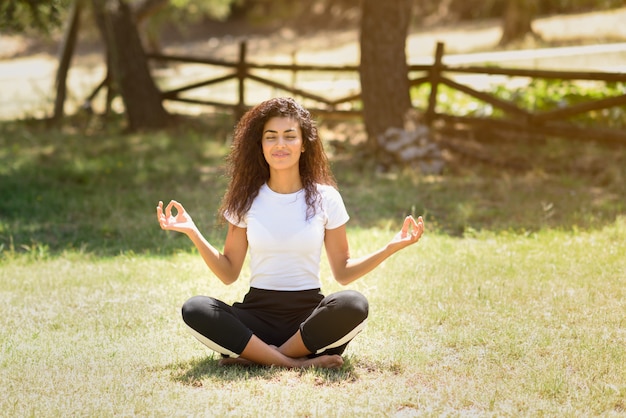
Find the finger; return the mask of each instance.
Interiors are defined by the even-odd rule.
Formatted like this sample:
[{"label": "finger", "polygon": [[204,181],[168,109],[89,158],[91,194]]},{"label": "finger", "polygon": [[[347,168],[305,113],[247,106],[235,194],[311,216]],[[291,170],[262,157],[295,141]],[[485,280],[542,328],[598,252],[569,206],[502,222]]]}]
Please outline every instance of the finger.
[{"label": "finger", "polygon": [[417,223],[419,227],[423,232],[424,229],[424,222],[422,216],[419,216],[417,222]]},{"label": "finger", "polygon": [[401,233],[403,237],[407,235],[412,217],[410,215],[406,217],[403,223],[402,230],[401,228]]},{"label": "finger", "polygon": [[183,205],[180,203],[174,200],[172,202],[174,207],[177,211],[177,215],[179,215],[183,213],[185,211]]},{"label": "finger", "polygon": [[168,229],[168,218],[164,215],[163,206],[163,202],[159,200],[159,204],[157,207],[157,218],[161,228],[165,230]]},{"label": "finger", "polygon": [[165,209],[165,214],[167,218],[171,217],[172,207],[178,202],[176,202],[173,200],[171,200],[168,204]]},{"label": "finger", "polygon": [[416,236],[418,231],[418,224],[414,218],[412,217],[410,217],[409,221],[411,229],[411,234],[412,236]]},{"label": "finger", "polygon": [[414,234],[417,240],[418,239],[419,239],[423,233],[424,231],[424,224],[422,216],[418,217],[416,225]]},{"label": "finger", "polygon": [[157,215],[157,219],[160,221],[163,215],[163,202],[161,201],[159,201],[158,205],[156,208]]}]

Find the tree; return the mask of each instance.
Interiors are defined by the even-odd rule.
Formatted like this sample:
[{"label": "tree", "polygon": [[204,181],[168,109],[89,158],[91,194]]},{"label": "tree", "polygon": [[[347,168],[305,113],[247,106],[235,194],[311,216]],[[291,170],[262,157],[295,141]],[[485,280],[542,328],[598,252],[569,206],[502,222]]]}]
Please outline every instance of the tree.
[{"label": "tree", "polygon": [[378,136],[384,133],[389,127],[403,128],[405,115],[411,108],[411,104],[405,46],[411,14],[412,0],[381,1],[377,0],[363,0],[360,35],[360,44],[361,54],[360,73],[364,119],[369,144],[374,152],[378,151]]},{"label": "tree", "polygon": [[509,0],[504,10],[504,14],[502,20],[502,35],[499,44],[502,46],[518,40],[523,40],[529,34],[538,39],[538,35],[532,30],[532,21],[536,14],[538,9],[537,0]]},{"label": "tree", "polygon": [[59,63],[55,83],[56,91],[53,116],[52,119],[55,123],[59,123],[64,115],[64,106],[67,90],[66,82],[71,60],[76,44],[80,19],[85,0],[75,0],[70,11],[66,30],[62,42],[59,55]]},{"label": "tree", "polygon": [[92,0],[92,5],[95,18],[106,47],[107,66],[116,90],[120,93],[124,103],[130,130],[158,129],[165,126],[170,118],[163,106],[160,94],[152,78],[147,61],[139,36],[133,15],[124,0]]}]

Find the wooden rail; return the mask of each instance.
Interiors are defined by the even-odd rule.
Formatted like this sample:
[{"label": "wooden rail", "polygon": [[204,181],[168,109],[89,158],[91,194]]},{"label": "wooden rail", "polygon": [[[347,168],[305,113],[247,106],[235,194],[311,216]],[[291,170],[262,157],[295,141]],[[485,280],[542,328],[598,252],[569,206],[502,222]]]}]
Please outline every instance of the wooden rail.
[{"label": "wooden rail", "polygon": [[[582,80],[626,83],[626,73],[615,73],[584,71],[563,71],[512,69],[489,67],[451,67],[443,64],[444,44],[438,43],[436,49],[434,65],[427,67],[419,66],[409,67],[410,71],[419,70],[426,71],[429,76],[411,81],[413,86],[429,82],[431,86],[429,100],[425,115],[429,124],[439,119],[454,123],[461,123],[496,129],[514,129],[518,131],[548,135],[565,136],[581,139],[593,139],[601,141],[626,143],[626,131],[622,129],[599,128],[582,127],[565,121],[569,118],[584,113],[619,106],[626,106],[626,94],[575,104],[552,110],[534,112],[518,107],[515,103],[497,98],[493,95],[473,89],[444,76],[446,72],[466,73],[490,75],[503,75],[511,77],[526,77],[536,79],[571,80]],[[450,115],[436,112],[437,89],[440,84],[462,92],[504,111],[508,117],[502,118],[485,118]]]},{"label": "wooden rail", "polygon": [[[626,94],[594,100],[552,110],[535,112],[521,108],[515,103],[460,83],[447,76],[448,73],[496,75],[537,79],[601,81],[626,84],[626,73],[616,73],[585,71],[559,71],[470,66],[451,66],[443,64],[444,44],[439,43],[435,52],[434,63],[430,65],[409,65],[410,86],[431,85],[426,109],[424,111],[426,123],[431,124],[437,121],[457,123],[491,129],[511,129],[535,134],[556,135],[566,135],[573,138],[589,138],[626,144],[626,129],[616,129],[583,127],[567,121],[571,117],[593,111],[619,106],[626,106]],[[314,102],[318,105],[308,108],[314,113],[338,117],[352,117],[362,115],[355,104],[361,100],[361,92],[334,99],[327,98],[317,92],[311,92],[255,74],[255,70],[288,71],[294,74],[308,71],[337,73],[342,72],[353,73],[358,78],[359,66],[350,66],[279,64],[261,64],[248,62],[246,42],[240,44],[238,61],[234,62],[209,58],[175,55],[149,54],[148,59],[159,61],[204,64],[232,69],[229,74],[182,86],[162,92],[163,99],[167,100],[214,106],[232,110],[238,118],[249,107],[245,102],[246,80],[251,80]],[[447,114],[437,111],[438,90],[441,84],[464,93],[503,111],[505,115],[500,118],[472,117]],[[231,80],[238,80],[237,103],[228,103],[182,97],[182,93],[198,88],[225,82]]]},{"label": "wooden rail", "polygon": [[[164,100],[170,100],[198,104],[203,104],[235,110],[238,118],[248,107],[245,102],[245,80],[248,79],[273,88],[291,93],[292,95],[312,100],[323,106],[309,109],[317,113],[338,114],[356,116],[360,115],[360,111],[342,110],[336,109],[339,105],[360,100],[360,94],[351,95],[337,99],[330,99],[315,93],[304,90],[254,74],[253,70],[289,71],[293,73],[310,71],[323,72],[348,72],[358,74],[358,66],[329,66],[286,64],[258,64],[247,62],[247,49],[246,42],[241,42],[239,52],[239,58],[237,62],[231,62],[214,59],[207,59],[188,56],[175,56],[159,54],[147,54],[148,58],[153,60],[175,62],[202,64],[232,68],[232,73],[224,76],[194,83],[161,93]],[[183,98],[180,94],[197,88],[228,81],[238,79],[238,103],[226,103],[204,100]]]}]

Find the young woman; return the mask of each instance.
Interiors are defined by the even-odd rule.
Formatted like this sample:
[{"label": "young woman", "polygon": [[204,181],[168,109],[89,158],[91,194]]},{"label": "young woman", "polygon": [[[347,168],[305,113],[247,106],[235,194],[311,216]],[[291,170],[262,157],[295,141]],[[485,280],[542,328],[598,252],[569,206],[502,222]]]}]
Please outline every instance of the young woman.
[{"label": "young woman", "polygon": [[334,278],[345,286],[369,272],[394,253],[420,240],[424,227],[422,218],[407,217],[401,229],[384,248],[358,259],[351,258],[346,233],[346,223],[349,217],[329,167],[328,161],[310,113],[291,98],[275,98],[259,104],[244,115],[236,127],[228,163],[229,184],[220,211],[228,223],[228,231],[222,253],[206,241],[182,205],[173,199],[164,209],[163,201],[158,203],[157,216],[161,229],[185,233],[195,245],[208,267],[226,285],[238,280],[248,250],[250,254],[250,288],[243,301],[230,305],[209,296],[194,296],[182,308],[183,319],[197,338],[209,348],[223,354],[222,364],[256,364],[289,367],[310,367],[338,368],[343,364],[342,354],[350,340],[363,329],[368,315],[368,302],[362,294],[352,290],[345,290],[326,296],[322,294],[319,274],[321,250],[323,244]]}]

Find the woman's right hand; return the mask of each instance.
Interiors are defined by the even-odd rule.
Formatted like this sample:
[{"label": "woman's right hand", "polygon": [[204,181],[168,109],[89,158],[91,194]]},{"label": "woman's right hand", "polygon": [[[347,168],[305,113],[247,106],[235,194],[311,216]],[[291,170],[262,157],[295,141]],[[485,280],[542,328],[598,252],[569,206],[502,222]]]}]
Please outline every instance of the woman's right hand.
[{"label": "woman's right hand", "polygon": [[[188,233],[198,231],[191,217],[180,203],[172,199],[163,211],[163,202],[159,201],[157,208],[157,218],[160,225],[163,230],[171,230],[187,234]],[[172,215],[172,209],[175,209],[176,215]]]}]

